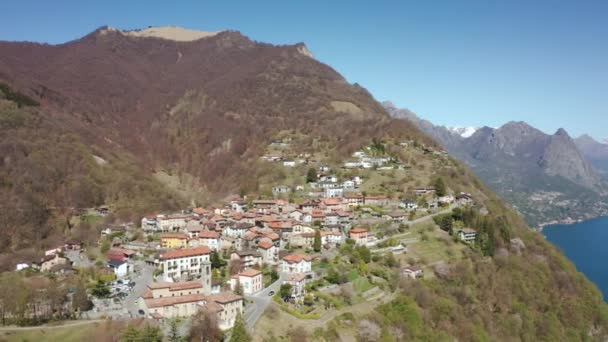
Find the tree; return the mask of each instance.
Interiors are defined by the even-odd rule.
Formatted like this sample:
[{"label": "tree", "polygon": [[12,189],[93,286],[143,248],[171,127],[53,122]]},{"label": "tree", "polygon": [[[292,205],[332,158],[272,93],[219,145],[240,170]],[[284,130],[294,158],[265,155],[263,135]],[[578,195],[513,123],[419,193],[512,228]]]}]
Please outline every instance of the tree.
[{"label": "tree", "polygon": [[248,333],[246,327],[245,322],[241,314],[239,313],[236,318],[236,320],[233,328],[231,332],[231,336],[229,342],[250,342],[251,338]]},{"label": "tree", "polygon": [[180,335],[178,330],[177,321],[175,320],[171,320],[169,324],[170,324],[170,328],[168,333],[167,338],[169,342],[178,342],[182,341],[182,337]]},{"label": "tree", "polygon": [[82,281],[78,281],[72,299],[72,309],[80,313],[84,311],[87,311],[91,309],[93,305],[91,301],[88,298],[85,285]]},{"label": "tree", "polygon": [[121,335],[120,337],[120,341],[123,342],[135,342],[140,341],[140,332],[137,328],[132,325],[128,325]]},{"label": "tree", "polygon": [[321,237],[320,230],[316,229],[315,232],[313,248],[315,252],[320,252],[321,250]]},{"label": "tree", "polygon": [[110,294],[110,289],[101,279],[97,281],[97,282],[91,291],[94,296],[100,298],[105,298],[109,296]]},{"label": "tree", "polygon": [[163,341],[163,337],[161,329],[158,327],[147,324],[146,325],[143,329],[140,335],[141,336],[139,341],[154,342],[161,342]]},{"label": "tree", "polygon": [[211,342],[220,341],[223,339],[223,334],[218,324],[216,315],[211,313],[205,309],[201,309],[192,318],[192,322],[189,334],[189,341],[207,341]]},{"label": "tree", "polygon": [[445,196],[447,193],[447,189],[444,181],[443,178],[439,177],[435,180],[434,184],[436,195],[440,197]]},{"label": "tree", "polygon": [[217,251],[213,251],[210,259],[212,268],[217,269],[222,267],[225,266],[226,262],[223,260],[221,258],[218,252]]},{"label": "tree", "polygon": [[441,229],[452,234],[453,226],[453,219],[451,215],[446,215],[442,217],[439,224]]},{"label": "tree", "polygon": [[237,279],[234,290],[234,294],[235,293],[238,295],[243,295],[243,289],[242,285],[238,279]]},{"label": "tree", "polygon": [[277,280],[279,279],[279,275],[276,269],[272,269],[271,274],[270,272],[271,279],[271,283],[273,283]]},{"label": "tree", "polygon": [[286,283],[281,285],[279,291],[279,296],[284,299],[287,299],[291,297],[292,291],[292,285]]},{"label": "tree", "polygon": [[317,173],[315,168],[314,167],[310,167],[308,171],[306,177],[306,181],[307,183],[316,182],[317,180]]}]

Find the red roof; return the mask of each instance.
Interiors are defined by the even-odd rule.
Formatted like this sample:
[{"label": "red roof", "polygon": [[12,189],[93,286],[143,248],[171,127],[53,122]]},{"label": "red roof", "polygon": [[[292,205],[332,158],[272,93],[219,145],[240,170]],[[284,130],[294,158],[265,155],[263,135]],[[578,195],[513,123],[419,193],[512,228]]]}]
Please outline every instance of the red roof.
[{"label": "red roof", "polygon": [[161,255],[161,260],[180,258],[189,257],[193,256],[209,254],[211,253],[210,249],[206,246],[201,246],[194,248],[190,248],[171,250],[166,252]]},{"label": "red roof", "polygon": [[322,200],[323,204],[327,205],[328,206],[334,205],[338,205],[342,204],[342,201],[340,199],[334,198],[323,198]]},{"label": "red roof", "polygon": [[184,234],[161,234],[160,237],[162,239],[188,239],[188,236]]},{"label": "red roof", "polygon": [[250,277],[254,277],[262,274],[262,271],[254,269],[248,269],[238,274],[239,276]]},{"label": "red roof", "polygon": [[362,228],[354,228],[356,229],[352,229],[351,228],[350,233],[358,234],[359,233],[364,233],[368,232],[368,229]]},{"label": "red roof", "polygon": [[307,255],[301,254],[291,254],[284,257],[283,260],[289,263],[298,263],[302,261],[302,260],[311,261],[312,259],[312,257]]},{"label": "red roof", "polygon": [[200,232],[199,235],[200,238],[207,238],[216,239],[220,237],[220,234],[217,232],[205,230]]},{"label": "red roof", "polygon": [[275,245],[270,242],[266,241],[262,241],[258,243],[258,245],[259,247],[265,249],[269,249],[273,247]]}]

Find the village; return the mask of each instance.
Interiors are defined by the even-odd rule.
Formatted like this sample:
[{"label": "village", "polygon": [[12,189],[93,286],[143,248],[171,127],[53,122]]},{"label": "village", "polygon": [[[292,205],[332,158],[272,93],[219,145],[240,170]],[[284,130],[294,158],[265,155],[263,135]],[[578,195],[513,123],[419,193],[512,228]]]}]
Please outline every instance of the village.
[{"label": "village", "polygon": [[[80,317],[89,319],[104,318],[125,319],[144,318],[166,323],[173,319],[187,318],[202,310],[215,315],[221,330],[230,330],[240,316],[252,330],[272,302],[296,318],[316,318],[328,310],[381,298],[395,281],[404,278],[413,280],[434,276],[435,270],[460,253],[476,240],[476,232],[459,221],[456,214],[472,208],[475,203],[470,193],[451,193],[441,179],[434,180],[431,185],[407,187],[403,196],[370,195],[363,188],[368,179],[339,171],[340,177],[326,164],[308,165],[300,186],[274,185],[269,196],[250,194],[230,199],[220,206],[189,208],[170,213],[154,213],[143,217],[139,223],[112,225],[102,230],[98,246],[103,262],[90,258],[79,242],[71,241],[47,251],[40,261],[19,264],[16,271],[33,270],[62,274],[74,268],[96,265],[105,275],[89,292],[93,306]],[[345,170],[373,168],[374,173],[401,167],[400,163],[385,157],[369,158],[364,151],[358,151],[339,168]],[[292,168],[296,165],[265,157],[264,162],[281,163],[283,168]],[[96,208],[93,215],[106,216],[111,208]]]}]

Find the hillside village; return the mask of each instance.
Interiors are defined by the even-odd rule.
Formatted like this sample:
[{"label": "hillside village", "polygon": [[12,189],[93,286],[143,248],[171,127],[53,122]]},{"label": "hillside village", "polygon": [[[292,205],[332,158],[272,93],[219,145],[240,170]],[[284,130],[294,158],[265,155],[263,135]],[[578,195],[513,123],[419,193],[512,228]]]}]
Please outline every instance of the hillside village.
[{"label": "hillside village", "polygon": [[[146,318],[164,322],[194,315],[201,310],[212,313],[223,331],[231,329],[240,315],[252,329],[272,301],[296,317],[318,317],[328,310],[380,298],[390,293],[390,287],[400,279],[433,277],[444,272],[450,259],[459,258],[467,245],[476,249],[477,231],[465,225],[463,215],[477,209],[471,194],[450,190],[440,177],[423,186],[396,184],[396,188],[369,194],[375,189],[387,189],[384,184],[369,185],[379,180],[382,172],[408,172],[408,166],[385,153],[383,144],[375,142],[372,146],[356,151],[348,161],[334,166],[313,160],[307,154],[301,159],[288,160],[281,156],[263,156],[262,160],[283,169],[300,169],[299,178],[292,175],[285,177],[295,183],[269,186],[269,196],[250,194],[232,198],[218,206],[187,208],[178,212],[149,214],[137,224],[111,225],[102,230],[99,245],[88,248],[100,253],[97,259],[78,242],[70,241],[47,252],[40,261],[19,263],[17,271],[67,274],[86,265],[95,265],[104,277],[98,276],[89,293],[93,306],[85,317]],[[435,153],[411,143],[400,143],[400,148],[418,150],[422,153]],[[99,207],[89,215],[104,217],[110,213],[110,207]],[[269,147],[285,150],[288,144],[273,142]],[[447,160],[443,152],[435,152],[438,161]]]}]

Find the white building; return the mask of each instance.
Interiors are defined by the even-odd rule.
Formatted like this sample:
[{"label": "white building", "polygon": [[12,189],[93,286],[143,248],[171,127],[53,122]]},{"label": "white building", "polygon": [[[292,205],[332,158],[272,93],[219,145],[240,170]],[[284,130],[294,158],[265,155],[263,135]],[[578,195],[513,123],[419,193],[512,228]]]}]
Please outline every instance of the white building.
[{"label": "white building", "polygon": [[166,252],[160,255],[160,264],[163,270],[163,280],[170,282],[182,279],[200,276],[209,271],[210,273],[210,249],[206,246],[200,246],[195,248],[188,248],[172,250]]},{"label": "white building", "polygon": [[207,246],[210,250],[215,251],[219,251],[221,246],[220,234],[219,232],[204,230],[199,233],[198,237],[199,245],[203,246]]},{"label": "white building", "polygon": [[301,254],[291,254],[286,256],[282,260],[281,265],[281,269],[283,273],[307,273],[311,272],[312,268],[312,257],[307,255]]},{"label": "white building", "polygon": [[263,262],[267,264],[276,264],[278,256],[278,247],[275,246],[272,242],[268,241],[260,241],[258,244],[258,252],[261,254]]},{"label": "white building", "polygon": [[121,278],[127,275],[129,271],[129,266],[127,262],[113,259],[108,262],[108,266],[113,270],[115,275],[119,278]]},{"label": "white building", "polygon": [[325,188],[325,197],[333,198],[342,197],[344,192],[344,189],[342,188]]},{"label": "white building", "polygon": [[230,282],[231,291],[235,291],[237,282],[241,285],[243,290],[243,294],[247,295],[251,295],[257,293],[263,289],[263,275],[262,271],[253,269],[249,269],[231,277]]}]

